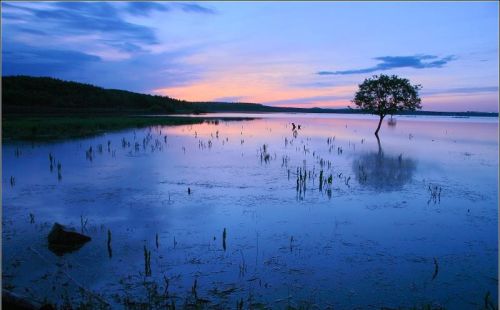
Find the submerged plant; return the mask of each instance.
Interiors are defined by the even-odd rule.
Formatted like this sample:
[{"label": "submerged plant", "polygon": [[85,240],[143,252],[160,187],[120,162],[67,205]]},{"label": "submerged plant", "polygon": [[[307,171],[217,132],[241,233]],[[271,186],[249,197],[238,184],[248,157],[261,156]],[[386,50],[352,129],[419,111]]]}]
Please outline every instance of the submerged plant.
[{"label": "submerged plant", "polygon": [[440,199],[442,190],[442,187],[437,185],[429,185],[428,188],[428,192],[429,190],[430,197],[427,203],[428,204],[432,201],[434,204],[439,203],[440,203]]},{"label": "submerged plant", "polygon": [[152,272],[151,271],[151,251],[148,251],[145,245],[144,248],[144,256],[145,272],[145,276],[151,276]]},{"label": "submerged plant", "polygon": [[331,185],[333,181],[333,176],[331,173],[327,180],[327,183]]},{"label": "submerged plant", "polygon": [[247,267],[244,256],[242,251],[240,249],[241,258],[242,260],[239,266],[239,273],[240,277],[243,277],[245,274],[247,270]]},{"label": "submerged plant", "polygon": [[225,252],[226,250],[226,240],[227,232],[225,227],[223,230],[222,240],[223,244],[223,248]]},{"label": "submerged plant", "polygon": [[195,298],[196,300],[197,298],[197,278],[195,278],[193,285],[191,290],[193,295]]},{"label": "submerged plant", "polygon": [[111,240],[111,232],[108,228],[108,235],[107,233],[108,238],[107,243],[108,254],[111,259],[112,255]]},{"label": "submerged plant", "polygon": [[322,191],[323,187],[323,170],[320,171],[319,180],[319,190]]},{"label": "submerged plant", "polygon": [[438,268],[438,263],[436,258],[433,258],[435,269],[433,274],[432,279],[433,280],[437,277],[439,269]]},{"label": "submerged plant", "polygon": [[81,233],[84,233],[86,230],[86,226],[88,222],[88,218],[84,218],[82,214],[80,217],[81,225]]}]

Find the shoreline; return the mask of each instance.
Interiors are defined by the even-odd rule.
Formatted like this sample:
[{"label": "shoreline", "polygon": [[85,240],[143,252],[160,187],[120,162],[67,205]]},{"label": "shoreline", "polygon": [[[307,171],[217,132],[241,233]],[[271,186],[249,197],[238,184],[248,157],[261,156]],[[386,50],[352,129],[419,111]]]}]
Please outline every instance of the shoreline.
[{"label": "shoreline", "polygon": [[[139,114],[129,115],[44,115],[40,116],[24,115],[2,116],[2,143],[29,141],[34,142],[49,142],[94,136],[109,132],[134,128],[141,128],[151,126],[170,126],[196,124],[214,120],[235,121],[249,120],[262,117],[278,117],[290,115],[307,118],[327,118],[333,116],[344,118],[360,117],[365,118],[378,118],[378,116],[365,113],[337,113],[295,112],[248,112],[229,112],[223,112],[192,114],[155,114],[143,115]],[[398,118],[416,120],[433,120],[439,118],[443,118],[447,120],[461,120],[465,121],[481,119],[486,120],[498,120],[498,117],[479,115],[470,115],[464,116],[436,114],[400,114],[394,116]]]}]

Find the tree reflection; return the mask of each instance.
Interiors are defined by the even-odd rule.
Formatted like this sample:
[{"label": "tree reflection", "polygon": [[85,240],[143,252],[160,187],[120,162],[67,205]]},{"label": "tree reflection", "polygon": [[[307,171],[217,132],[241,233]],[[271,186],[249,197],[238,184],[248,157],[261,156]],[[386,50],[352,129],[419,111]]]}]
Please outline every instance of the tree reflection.
[{"label": "tree reflection", "polygon": [[403,186],[411,180],[416,168],[416,163],[413,159],[404,157],[401,153],[399,156],[392,156],[384,154],[379,138],[377,139],[378,145],[378,152],[372,152],[363,154],[353,161],[352,168],[358,183],[365,187],[379,191],[393,191],[402,189]]}]

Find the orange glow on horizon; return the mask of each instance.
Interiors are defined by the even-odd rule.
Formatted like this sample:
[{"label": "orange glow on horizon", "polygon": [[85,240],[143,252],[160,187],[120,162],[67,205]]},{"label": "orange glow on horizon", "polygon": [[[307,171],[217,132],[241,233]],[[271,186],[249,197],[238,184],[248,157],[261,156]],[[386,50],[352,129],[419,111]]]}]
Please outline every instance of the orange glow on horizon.
[{"label": "orange glow on horizon", "polygon": [[[294,80],[305,71],[309,72],[309,69],[298,66],[283,65],[270,68],[242,66],[230,69],[221,69],[200,80],[188,85],[161,88],[152,90],[154,93],[188,101],[201,101],[205,102],[216,101],[258,103],[270,106],[281,107],[312,108],[340,108],[355,107],[351,101],[358,87],[357,84],[326,87],[303,87],[290,85],[290,80]],[[442,93],[444,94],[421,95],[423,110],[440,111],[487,111],[491,101],[498,101],[497,95],[493,93],[475,94]],[[471,99],[474,109],[466,108],[471,106]]]},{"label": "orange glow on horizon", "polygon": [[[349,100],[344,98],[353,96],[358,85],[337,86],[318,88],[305,88],[291,87],[281,80],[279,76],[270,74],[269,72],[261,75],[255,73],[235,74],[225,74],[221,77],[217,77],[207,78],[189,85],[154,89],[153,92],[158,94],[189,101],[227,101],[257,103],[273,106],[286,107],[345,107],[350,104]],[[337,99],[325,99],[320,97],[340,97]],[[234,100],[221,100],[221,98],[237,98]]]}]

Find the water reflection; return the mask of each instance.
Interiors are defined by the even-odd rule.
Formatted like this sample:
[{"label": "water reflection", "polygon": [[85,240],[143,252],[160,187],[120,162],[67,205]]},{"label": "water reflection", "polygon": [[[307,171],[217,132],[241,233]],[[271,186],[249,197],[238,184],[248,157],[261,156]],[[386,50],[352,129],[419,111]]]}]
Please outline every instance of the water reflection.
[{"label": "water reflection", "polygon": [[387,125],[390,127],[396,127],[397,123],[397,120],[391,116],[392,117],[388,120]]},{"label": "water reflection", "polygon": [[378,140],[378,151],[363,154],[353,161],[352,168],[358,183],[364,187],[378,191],[394,191],[401,190],[403,186],[411,180],[416,168],[416,161],[401,154],[396,156],[392,155],[388,155],[384,153],[380,140]]},{"label": "water reflection", "polygon": [[[2,239],[3,283],[19,293],[29,289],[30,295],[57,301],[64,295],[78,303],[81,293],[78,287],[52,284],[61,283],[60,274],[53,271],[53,265],[61,268],[91,291],[95,291],[118,307],[129,295],[131,303],[147,305],[155,284],[162,295],[183,302],[197,278],[199,300],[208,300],[220,308],[228,308],[253,294],[255,302],[283,308],[297,300],[312,300],[318,309],[333,305],[341,309],[368,308],[375,304],[399,306],[403,302],[409,307],[427,300],[446,300],[446,308],[463,309],[464,299],[471,305],[491,290],[491,299],[497,299],[498,282],[484,279],[498,275],[497,218],[498,122],[398,117],[397,126],[382,133],[383,150],[370,142],[377,119],[291,115],[272,118],[266,116],[247,122],[217,122],[178,126],[137,129],[110,133],[98,137],[40,145],[4,145],[2,152],[4,179],[2,203],[3,221]],[[64,254],[47,248],[46,236],[55,221],[79,228],[89,218],[87,233],[92,240],[76,252]],[[411,182],[412,178],[432,181],[435,186],[446,186],[440,206],[428,208],[429,189],[419,182]],[[306,178],[306,197],[297,200],[295,173],[306,165],[312,176]],[[399,270],[411,270],[420,291],[394,272],[395,260]],[[434,267],[433,256],[447,269],[432,282]],[[64,179],[57,181],[57,162],[61,162]],[[260,154],[264,144],[267,148],[261,163]],[[291,139],[294,122],[298,137]],[[318,190],[321,171],[323,181],[322,190]],[[439,202],[439,188],[432,192]],[[354,263],[360,272],[350,272]],[[92,162],[86,158],[87,152],[92,154]],[[13,187],[9,184],[11,175],[15,180]],[[264,163],[266,153],[272,160]],[[145,277],[146,265],[151,276]]]},{"label": "water reflection", "polygon": [[48,249],[53,253],[58,256],[62,256],[65,254],[67,254],[72,253],[77,251],[85,245],[83,243],[72,245],[65,246],[57,245],[56,245],[49,243],[48,245]]}]

